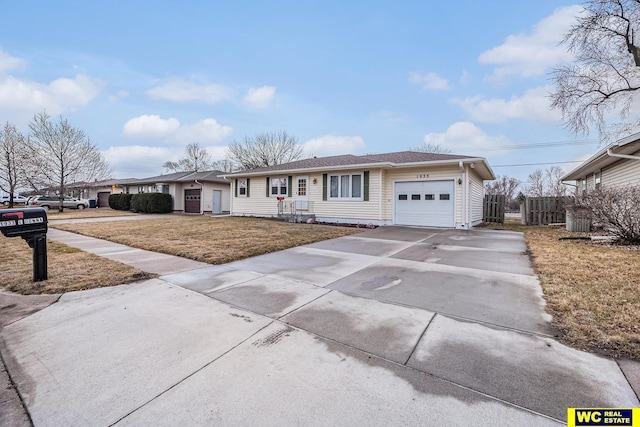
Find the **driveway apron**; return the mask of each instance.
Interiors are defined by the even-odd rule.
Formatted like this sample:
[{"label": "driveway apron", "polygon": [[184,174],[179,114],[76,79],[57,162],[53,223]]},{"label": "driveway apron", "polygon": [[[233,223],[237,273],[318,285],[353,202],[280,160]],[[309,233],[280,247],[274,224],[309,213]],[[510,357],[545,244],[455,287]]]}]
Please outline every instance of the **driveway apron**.
[{"label": "driveway apron", "polygon": [[[8,326],[3,332],[3,355],[36,425],[84,424],[157,425],[187,424],[256,425],[559,425],[566,421],[567,407],[638,407],[639,401],[617,364],[609,359],[571,349],[555,341],[538,280],[531,268],[522,234],[484,230],[465,231],[400,227],[383,227],[358,234],[231,263],[176,272],[139,284],[64,294],[56,304]],[[112,248],[104,253],[115,254],[124,248]],[[77,243],[91,248],[89,240]],[[135,255],[127,263],[136,265]]]}]

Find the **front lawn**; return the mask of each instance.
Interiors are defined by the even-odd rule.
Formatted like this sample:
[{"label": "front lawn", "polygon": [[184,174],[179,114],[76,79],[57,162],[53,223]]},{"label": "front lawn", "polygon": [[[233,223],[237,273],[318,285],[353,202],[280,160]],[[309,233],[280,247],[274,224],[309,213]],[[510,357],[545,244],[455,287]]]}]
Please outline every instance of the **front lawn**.
[{"label": "front lawn", "polygon": [[352,228],[305,224],[295,224],[266,219],[243,217],[179,216],[157,218],[150,214],[148,220],[104,222],[105,223],[61,224],[53,227],[138,248],[187,258],[212,264],[220,264],[307,244],[348,235],[362,231]]},{"label": "front lawn", "polygon": [[569,240],[559,241],[559,237],[585,235],[578,233],[570,233],[563,228],[546,226],[523,226],[515,222],[508,222],[504,225],[493,225],[489,227],[524,232],[534,268],[540,279],[547,305],[547,310],[553,317],[553,323],[561,332],[560,340],[573,347],[620,357],[640,359],[640,251],[637,247],[618,246],[590,241]]}]

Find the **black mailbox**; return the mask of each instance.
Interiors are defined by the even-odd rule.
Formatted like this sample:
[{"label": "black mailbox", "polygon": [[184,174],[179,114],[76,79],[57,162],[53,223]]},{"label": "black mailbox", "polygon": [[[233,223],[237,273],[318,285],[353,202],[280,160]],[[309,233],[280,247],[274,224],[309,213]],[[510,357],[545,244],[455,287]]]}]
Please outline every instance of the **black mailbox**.
[{"label": "black mailbox", "polygon": [[27,209],[10,209],[0,210],[0,231],[7,237],[19,237],[37,234],[47,233],[47,218],[46,211],[42,208],[29,208]]},{"label": "black mailbox", "polygon": [[47,279],[47,260],[46,235],[48,228],[48,224],[46,212],[43,208],[29,208],[25,209],[10,209],[0,210],[0,230],[5,237],[22,237],[29,245],[33,251],[33,280],[35,282]]}]

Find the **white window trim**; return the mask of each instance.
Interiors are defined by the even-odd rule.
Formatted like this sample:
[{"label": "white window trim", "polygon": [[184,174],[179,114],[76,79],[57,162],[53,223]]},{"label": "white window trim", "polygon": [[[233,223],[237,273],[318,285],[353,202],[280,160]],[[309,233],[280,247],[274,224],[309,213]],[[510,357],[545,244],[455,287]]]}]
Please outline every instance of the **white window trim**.
[{"label": "white window trim", "polygon": [[[346,173],[328,174],[327,181],[327,199],[334,201],[364,201],[364,172],[354,172],[352,173]],[[342,177],[345,176],[349,176],[349,197],[337,196],[331,196],[331,177],[338,177],[338,193],[341,194],[342,193],[341,189]],[[353,183],[353,176],[360,176],[360,197],[352,197]]]},{"label": "white window trim", "polygon": [[[237,191],[238,196],[236,197],[247,197],[247,179],[238,179],[238,193]],[[241,193],[241,189],[244,189],[244,194]]]},{"label": "white window trim", "polygon": [[[270,177],[269,180],[269,193],[270,197],[288,197],[289,192],[288,177],[289,176],[276,176],[274,177]],[[274,180],[284,180],[285,186],[284,184],[285,192],[281,193],[282,186],[278,184],[277,189],[278,189],[277,193],[273,193],[273,186]]]}]

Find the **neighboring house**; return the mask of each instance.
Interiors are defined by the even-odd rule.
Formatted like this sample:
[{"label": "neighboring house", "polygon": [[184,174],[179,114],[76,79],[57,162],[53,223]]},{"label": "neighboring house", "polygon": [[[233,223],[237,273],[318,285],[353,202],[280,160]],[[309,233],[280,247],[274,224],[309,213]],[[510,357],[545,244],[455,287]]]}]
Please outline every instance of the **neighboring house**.
[{"label": "neighboring house", "polygon": [[578,192],[584,192],[598,188],[602,185],[608,187],[624,186],[632,184],[640,185],[640,132],[608,145],[572,171],[561,178],[561,181],[575,181]]},{"label": "neighboring house", "polygon": [[108,207],[108,199],[110,194],[127,193],[132,194],[156,192],[172,194],[174,202],[174,212],[195,213],[202,214],[206,213],[215,214],[228,213],[230,209],[230,182],[221,177],[222,171],[212,170],[214,171],[188,172],[179,172],[139,179],[135,178],[99,181],[91,183],[76,183],[67,187],[70,195],[86,199],[95,199],[98,207]]},{"label": "neighboring house", "polygon": [[212,170],[214,171],[180,172],[134,180],[124,183],[126,193],[135,194],[153,192],[167,193],[172,195],[174,200],[174,212],[194,213],[203,214],[207,213],[212,214],[228,213],[230,209],[230,182],[221,177],[222,171]]},{"label": "neighboring house", "polygon": [[130,178],[126,179],[112,179],[90,182],[80,182],[67,186],[68,195],[79,198],[88,200],[92,199],[96,200],[97,207],[108,207],[108,201],[109,195],[125,192],[124,182],[125,183],[136,179],[134,178]]},{"label": "neighboring house", "polygon": [[231,215],[264,216],[269,217],[294,215],[300,220],[312,215],[317,221],[382,225],[404,225],[467,228],[482,222],[484,181],[496,179],[485,158],[456,155],[413,152],[407,151],[392,153],[360,156],[348,155],[307,159],[274,166],[226,174],[232,183]]}]

